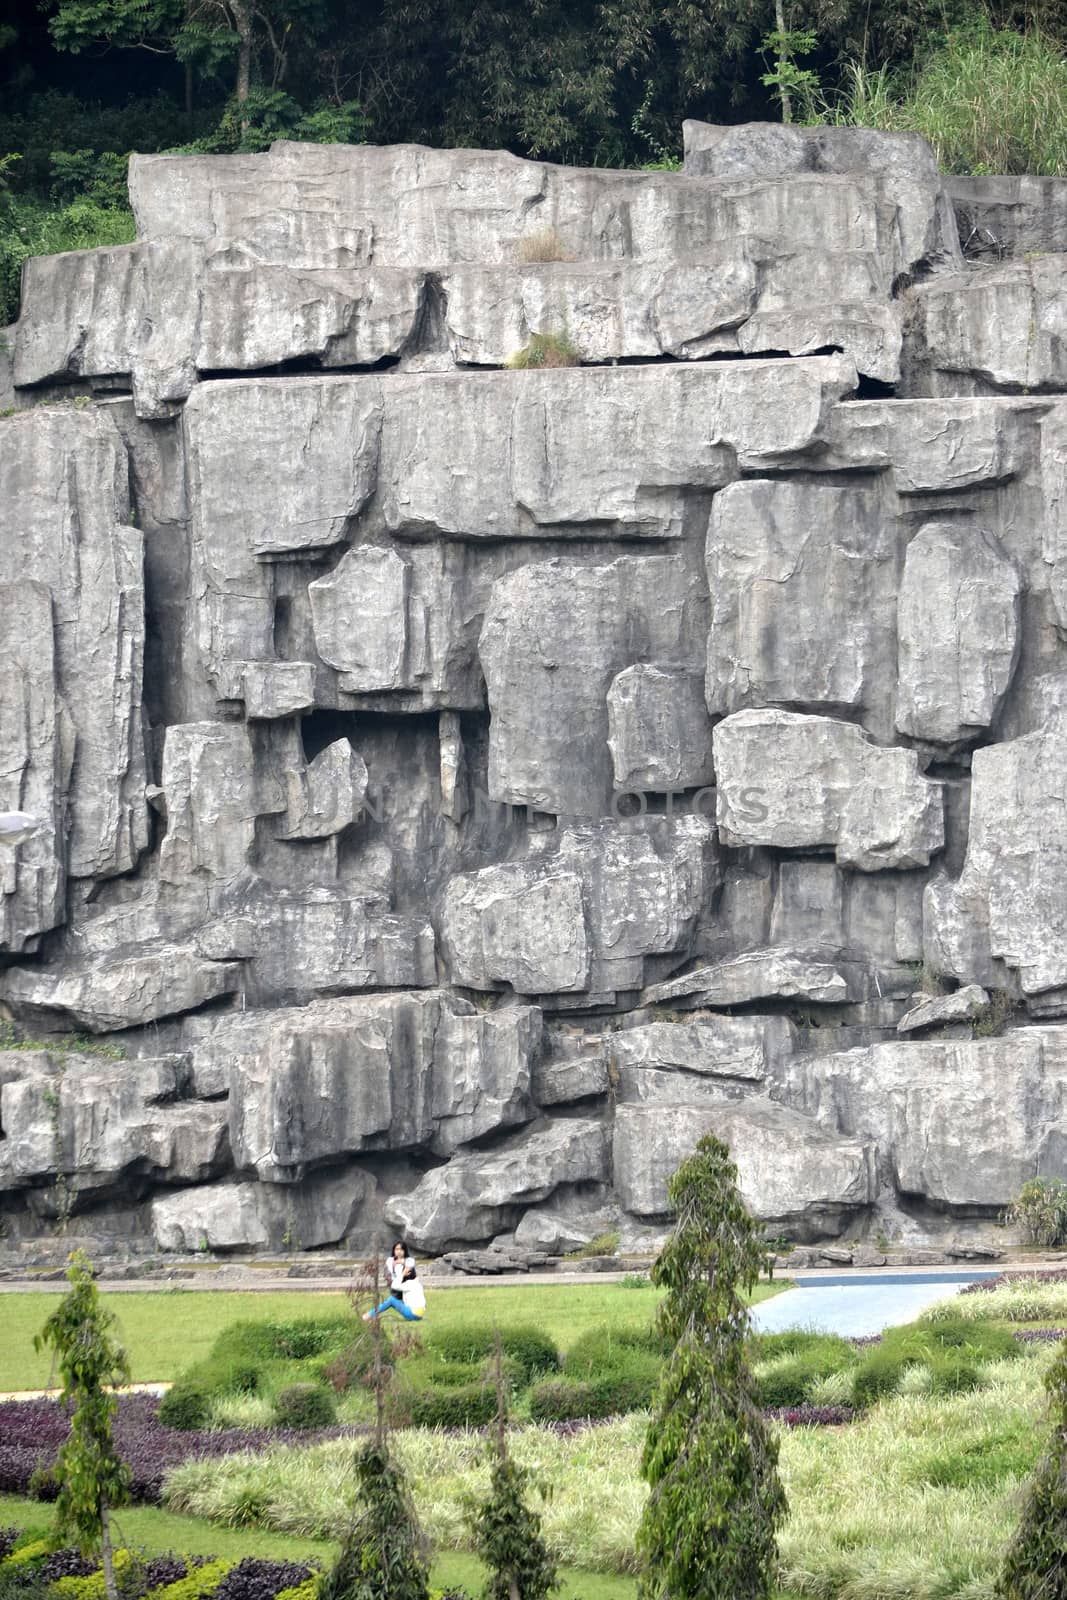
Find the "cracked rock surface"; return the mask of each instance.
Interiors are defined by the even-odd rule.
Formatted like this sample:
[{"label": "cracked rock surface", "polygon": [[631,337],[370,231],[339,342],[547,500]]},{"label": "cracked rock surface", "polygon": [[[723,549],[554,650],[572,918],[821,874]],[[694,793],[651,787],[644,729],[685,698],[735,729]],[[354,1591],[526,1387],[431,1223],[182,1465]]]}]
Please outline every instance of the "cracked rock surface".
[{"label": "cracked rock surface", "polygon": [[[1064,355],[1067,181],[942,178],[921,139],[856,130],[686,124],[684,172],[579,171],[490,152],[278,144],[262,155],[132,157],[136,243],[27,262],[20,321],[0,343],[0,626],[0,810],[30,812],[38,830],[0,858],[0,1217],[7,1249],[29,1252],[67,1226],[103,1248],[364,1250],[380,1228],[400,1229],[420,1252],[574,1249],[605,1230],[647,1244],[667,1228],[667,1181],[704,1131],[729,1141],[748,1202],[773,1231],[807,1243],[887,1234],[912,1243],[978,1242],[1029,1175],[1067,1176],[1067,376]],[[509,366],[535,340],[562,365]]]}]

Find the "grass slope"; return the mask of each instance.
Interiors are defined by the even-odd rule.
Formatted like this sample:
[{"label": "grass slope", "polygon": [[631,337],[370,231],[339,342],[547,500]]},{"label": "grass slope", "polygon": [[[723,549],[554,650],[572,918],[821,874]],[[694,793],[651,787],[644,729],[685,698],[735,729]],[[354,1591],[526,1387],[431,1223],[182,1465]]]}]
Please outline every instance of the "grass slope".
[{"label": "grass slope", "polygon": [[[344,1294],[302,1291],[254,1292],[167,1290],[101,1296],[119,1320],[119,1336],[129,1352],[133,1382],[167,1381],[208,1353],[220,1330],[241,1317],[261,1320],[334,1315],[346,1305]],[[428,1322],[441,1327],[475,1322],[501,1326],[533,1322],[554,1337],[564,1350],[592,1325],[610,1320],[615,1326],[647,1326],[659,1296],[651,1287],[624,1287],[618,1284],[580,1285],[562,1284],[459,1288],[429,1292]],[[51,1381],[50,1357],[33,1351],[32,1341],[56,1303],[54,1293],[33,1292],[3,1296],[4,1339],[0,1353],[0,1392],[47,1387]],[[789,1286],[787,1280],[759,1286],[753,1298],[758,1301]]]}]

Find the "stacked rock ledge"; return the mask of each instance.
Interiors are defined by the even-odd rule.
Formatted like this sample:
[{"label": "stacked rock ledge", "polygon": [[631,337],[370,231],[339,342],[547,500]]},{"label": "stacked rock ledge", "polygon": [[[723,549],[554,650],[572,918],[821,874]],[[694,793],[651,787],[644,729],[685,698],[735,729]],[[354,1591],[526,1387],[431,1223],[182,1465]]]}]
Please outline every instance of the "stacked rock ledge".
[{"label": "stacked rock ledge", "polygon": [[[277,144],[265,155],[132,157],[136,243],[27,262],[20,319],[0,348],[0,807],[36,818],[32,839],[0,854],[0,1226],[11,1259],[75,1237],[104,1252],[360,1251],[393,1229],[462,1270],[525,1268],[614,1232],[625,1250],[652,1250],[668,1225],[668,1177],[704,1131],[730,1143],[747,1200],[772,1235],[834,1260],[903,1251],[991,1252],[996,1220],[1028,1176],[1067,1177],[1067,379],[1062,334],[1067,181],[942,178],[921,139],[856,130],[686,124],[682,173],[580,171],[489,152]],[[573,352],[573,365],[524,371],[507,363],[539,337]]]}]

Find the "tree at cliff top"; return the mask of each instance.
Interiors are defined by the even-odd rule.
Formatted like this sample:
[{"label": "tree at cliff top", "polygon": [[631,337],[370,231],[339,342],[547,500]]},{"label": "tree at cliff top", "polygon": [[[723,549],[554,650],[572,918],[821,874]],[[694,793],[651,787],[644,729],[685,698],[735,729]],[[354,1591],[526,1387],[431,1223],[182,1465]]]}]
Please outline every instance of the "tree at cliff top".
[{"label": "tree at cliff top", "polygon": [[53,0],[50,33],[58,49],[79,54],[95,47],[139,50],[174,58],[185,67],[187,110],[192,111],[194,76],[228,85],[230,104],[215,133],[196,142],[204,149],[260,149],[276,137],[293,136],[316,142],[357,141],[363,136],[363,117],[357,101],[347,96],[351,75],[339,68],[340,53],[335,41],[342,8],[327,0],[153,0]]},{"label": "tree at cliff top", "polygon": [[1000,1600],[1067,1600],[1067,1340],[1062,1342],[1045,1381],[1050,1401],[1051,1436],[1046,1454],[1040,1462],[1029,1485],[1020,1525],[1011,1545],[995,1591]]},{"label": "tree at cliff top", "polygon": [[107,1600],[117,1600],[109,1521],[110,1510],[127,1502],[129,1495],[129,1473],[116,1452],[112,1437],[112,1423],[116,1408],[115,1387],[130,1378],[125,1350],[111,1337],[115,1319],[100,1303],[90,1260],[81,1250],[72,1253],[67,1274],[71,1287],[33,1341],[38,1350],[49,1346],[54,1350],[62,1385],[61,1402],[73,1408],[70,1436],[59,1453],[55,1469],[58,1484],[56,1535],[73,1537],[85,1555],[100,1549]]},{"label": "tree at cliff top", "polygon": [[677,1219],[672,1236],[651,1270],[652,1283],[667,1290],[658,1313],[658,1327],[675,1346],[665,1365],[643,1452],[642,1472],[651,1490],[636,1541],[645,1566],[640,1582],[641,1600],[761,1600],[771,1592],[777,1557],[776,1530],[788,1511],[777,1469],[778,1445],[769,1435],[755,1399],[744,1351],[748,1314],[742,1295],[756,1285],[767,1255],[759,1231],[738,1193],[736,1169],[723,1142],[707,1135],[673,1176],[667,1192]]}]

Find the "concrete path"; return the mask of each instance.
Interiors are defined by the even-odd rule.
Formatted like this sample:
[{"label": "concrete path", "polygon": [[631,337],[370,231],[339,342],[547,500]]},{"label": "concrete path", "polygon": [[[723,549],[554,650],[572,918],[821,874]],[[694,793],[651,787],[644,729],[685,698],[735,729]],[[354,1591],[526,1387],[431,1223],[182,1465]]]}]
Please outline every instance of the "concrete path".
[{"label": "concrete path", "polygon": [[999,1276],[998,1271],[920,1273],[883,1271],[876,1274],[822,1275],[803,1273],[796,1276],[797,1287],[754,1307],[752,1323],[759,1332],[775,1332],[796,1328],[851,1337],[869,1336],[916,1318],[927,1307],[958,1292],[964,1285],[986,1277]]}]

